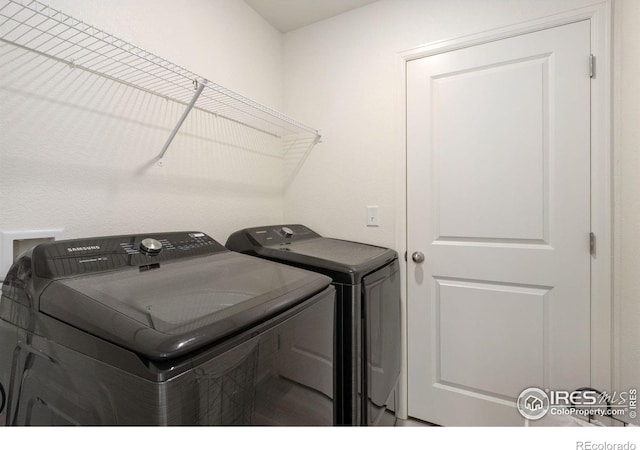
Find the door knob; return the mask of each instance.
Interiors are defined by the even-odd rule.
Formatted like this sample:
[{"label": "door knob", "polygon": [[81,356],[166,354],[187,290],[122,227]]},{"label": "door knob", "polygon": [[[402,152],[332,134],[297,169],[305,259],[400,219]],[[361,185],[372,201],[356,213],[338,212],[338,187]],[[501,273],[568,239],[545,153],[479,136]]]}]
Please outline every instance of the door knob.
[{"label": "door knob", "polygon": [[417,251],[412,254],[412,259],[415,263],[419,264],[424,262],[425,258],[424,254],[422,252],[418,251]]}]

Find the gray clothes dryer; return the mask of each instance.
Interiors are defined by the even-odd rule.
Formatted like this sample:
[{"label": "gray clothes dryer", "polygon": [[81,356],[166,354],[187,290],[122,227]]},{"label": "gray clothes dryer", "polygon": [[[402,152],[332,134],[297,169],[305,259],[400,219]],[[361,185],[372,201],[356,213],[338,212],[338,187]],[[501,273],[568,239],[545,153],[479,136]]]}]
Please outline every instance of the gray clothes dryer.
[{"label": "gray clothes dryer", "polygon": [[336,353],[335,357],[336,377],[336,423],[343,425],[373,425],[394,423],[397,416],[398,386],[401,358],[400,316],[401,312],[399,264],[395,250],[361,243],[323,237],[302,224],[254,227],[237,231],[228,238],[226,247],[233,250],[317,272],[331,277],[336,290]]},{"label": "gray clothes dryer", "polygon": [[334,395],[333,372],[335,290],[326,276],[231,252],[201,231],[90,238],[41,244],[16,260],[3,283],[0,304],[0,415],[8,425],[333,425],[334,421]]}]

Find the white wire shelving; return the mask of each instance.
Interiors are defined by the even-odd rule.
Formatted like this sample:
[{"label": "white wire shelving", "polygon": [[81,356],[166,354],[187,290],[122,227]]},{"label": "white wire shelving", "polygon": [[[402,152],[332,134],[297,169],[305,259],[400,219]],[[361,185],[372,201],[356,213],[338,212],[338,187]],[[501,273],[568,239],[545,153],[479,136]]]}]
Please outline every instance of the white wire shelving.
[{"label": "white wire shelving", "polygon": [[160,161],[192,107],[257,130],[282,140],[285,153],[288,147],[299,153],[302,149],[301,165],[311,149],[320,139],[320,131],[202,77],[188,70],[106,32],[85,23],[35,0],[0,0],[0,41],[41,55],[83,70],[180,103],[187,107],[158,156]]}]

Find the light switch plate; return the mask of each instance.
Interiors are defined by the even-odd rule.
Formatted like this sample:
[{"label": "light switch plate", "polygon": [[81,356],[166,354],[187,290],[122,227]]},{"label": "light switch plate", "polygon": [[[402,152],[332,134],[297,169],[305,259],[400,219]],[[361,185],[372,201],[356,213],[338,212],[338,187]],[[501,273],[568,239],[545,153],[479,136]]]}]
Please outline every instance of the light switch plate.
[{"label": "light switch plate", "polygon": [[366,223],[368,227],[375,227],[379,226],[378,213],[378,206],[367,206],[367,219]]}]

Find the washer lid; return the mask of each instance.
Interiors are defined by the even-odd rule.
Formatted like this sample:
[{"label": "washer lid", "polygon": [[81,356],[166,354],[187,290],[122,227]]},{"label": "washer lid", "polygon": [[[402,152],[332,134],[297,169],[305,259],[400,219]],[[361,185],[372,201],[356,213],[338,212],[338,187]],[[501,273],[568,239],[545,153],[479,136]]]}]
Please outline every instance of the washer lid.
[{"label": "washer lid", "polygon": [[138,268],[56,280],[43,291],[40,300],[40,311],[82,330],[110,341],[153,360],[168,359],[183,355],[271,317],[323,290],[332,280],[322,275],[231,252],[225,252],[209,256],[166,263],[155,269],[142,271]]},{"label": "washer lid", "polygon": [[319,237],[317,238],[288,243],[283,245],[275,245],[258,249],[257,253],[274,259],[319,271],[332,277],[335,281],[347,283],[359,283],[363,276],[391,262],[397,258],[397,254],[394,250],[362,243],[336,239]]}]

